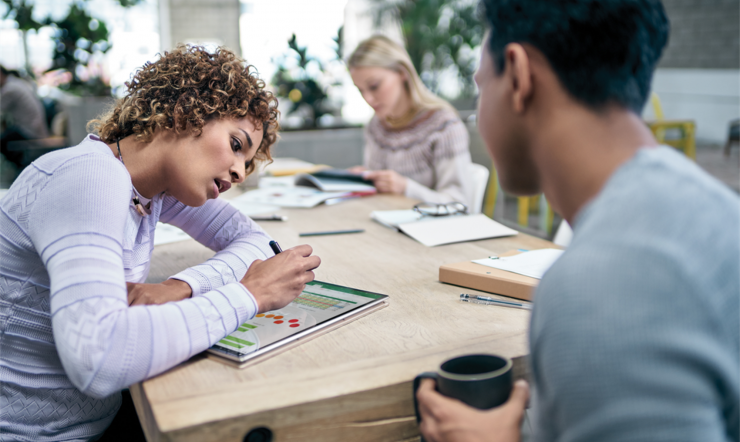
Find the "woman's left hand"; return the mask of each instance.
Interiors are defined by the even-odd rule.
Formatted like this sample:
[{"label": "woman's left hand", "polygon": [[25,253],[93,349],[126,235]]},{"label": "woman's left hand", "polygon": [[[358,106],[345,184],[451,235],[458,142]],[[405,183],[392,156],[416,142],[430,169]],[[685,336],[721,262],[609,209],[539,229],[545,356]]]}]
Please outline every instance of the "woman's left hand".
[{"label": "woman's left hand", "polygon": [[135,305],[140,305],[163,304],[169,302],[178,301],[188,298],[192,295],[192,289],[186,282],[174,279],[170,279],[158,284],[134,283],[127,283],[128,297],[128,302],[130,306]]},{"label": "woman's left hand", "polygon": [[388,193],[404,195],[407,183],[407,178],[392,170],[381,170],[379,171],[367,171],[363,173],[363,177],[366,179],[372,180],[374,185],[380,193]]}]

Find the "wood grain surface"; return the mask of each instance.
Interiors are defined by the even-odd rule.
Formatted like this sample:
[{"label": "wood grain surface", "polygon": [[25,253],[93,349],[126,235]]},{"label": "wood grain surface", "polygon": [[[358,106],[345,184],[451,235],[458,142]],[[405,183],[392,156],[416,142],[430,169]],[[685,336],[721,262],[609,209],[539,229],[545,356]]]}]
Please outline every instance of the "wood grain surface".
[{"label": "wood grain surface", "polygon": [[[262,426],[272,431],[273,441],[403,441],[418,438],[410,381],[420,372],[434,370],[442,361],[457,355],[483,351],[520,359],[527,354],[528,310],[460,303],[458,299],[461,292],[482,293],[438,282],[439,265],[480,258],[518,248],[533,249],[552,247],[552,243],[525,235],[428,248],[406,236],[372,221],[368,216],[372,210],[410,209],[415,201],[403,197],[372,196],[309,209],[285,209],[278,212],[289,216],[289,222],[261,222],[266,231],[286,249],[307,242],[323,260],[315,279],[390,295],[390,306],[258,364],[239,370],[199,355],[161,375],[131,387],[132,395],[149,441],[243,441],[247,432]],[[158,282],[213,255],[208,249],[191,240],[155,247],[148,282]],[[365,233],[301,238],[297,235],[302,232],[351,229],[364,228]]]}]

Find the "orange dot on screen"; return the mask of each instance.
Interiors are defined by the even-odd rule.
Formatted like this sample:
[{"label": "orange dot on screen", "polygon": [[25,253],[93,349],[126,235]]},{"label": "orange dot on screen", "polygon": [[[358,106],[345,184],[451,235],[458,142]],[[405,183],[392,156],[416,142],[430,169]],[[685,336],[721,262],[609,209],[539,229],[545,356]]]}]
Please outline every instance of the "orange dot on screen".
[{"label": "orange dot on screen", "polygon": [[281,319],[284,317],[282,316],[275,316],[274,319]]},{"label": "orange dot on screen", "polygon": [[301,325],[297,323],[292,323],[294,324],[290,324],[290,327],[298,327]]},{"label": "orange dot on screen", "polygon": [[281,324],[285,321],[278,320],[273,322],[276,324]]},{"label": "orange dot on screen", "polygon": [[272,314],[264,316],[267,318],[271,318],[275,316]]},{"label": "orange dot on screen", "polygon": [[295,323],[299,321],[298,319],[292,319],[287,322],[294,323]]},{"label": "orange dot on screen", "polygon": [[266,315],[262,314],[257,314],[256,317],[263,317]]}]

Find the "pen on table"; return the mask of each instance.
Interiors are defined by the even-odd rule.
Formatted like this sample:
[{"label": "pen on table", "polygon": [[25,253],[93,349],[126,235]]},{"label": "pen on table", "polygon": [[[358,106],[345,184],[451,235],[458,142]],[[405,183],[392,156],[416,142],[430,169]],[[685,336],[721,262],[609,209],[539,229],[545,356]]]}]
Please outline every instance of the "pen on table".
[{"label": "pen on table", "polygon": [[282,250],[277,241],[272,240],[268,243],[275,254],[276,255],[282,252]]},{"label": "pen on table", "polygon": [[460,296],[460,301],[480,304],[487,305],[497,305],[516,308],[520,308],[524,309],[531,310],[531,304],[525,303],[521,303],[509,301],[501,300],[489,297],[477,295],[471,295],[462,293]]},{"label": "pen on table", "polygon": [[360,233],[364,232],[364,229],[354,229],[350,230],[342,230],[330,231],[314,232],[300,233],[298,237],[315,236],[330,235],[341,234]]},{"label": "pen on table", "polygon": [[289,217],[275,214],[271,215],[265,216],[254,216],[250,217],[252,220],[257,221],[287,221]]}]

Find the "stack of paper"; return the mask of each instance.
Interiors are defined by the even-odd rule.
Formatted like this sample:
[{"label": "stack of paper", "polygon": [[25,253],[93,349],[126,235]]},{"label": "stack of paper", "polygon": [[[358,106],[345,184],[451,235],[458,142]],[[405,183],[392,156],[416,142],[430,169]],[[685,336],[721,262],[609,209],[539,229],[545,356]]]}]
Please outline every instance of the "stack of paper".
[{"label": "stack of paper", "polygon": [[342,197],[348,195],[349,192],[323,192],[315,188],[303,187],[284,187],[274,186],[272,187],[262,187],[258,189],[247,192],[232,200],[247,203],[252,203],[298,208],[311,208],[329,199]]},{"label": "stack of paper", "polygon": [[273,158],[273,162],[271,164],[264,166],[263,171],[266,174],[273,176],[279,176],[294,175],[300,173],[309,173],[321,169],[330,167],[325,165],[318,165],[295,158]]},{"label": "stack of paper", "polygon": [[[187,240],[192,238],[188,234],[177,227],[164,223],[158,222],[155,230],[154,245],[158,245],[165,244]],[[249,216],[278,211],[279,207],[271,205],[256,204],[242,201],[239,201],[237,196],[237,199],[228,202],[245,215]]]}]

